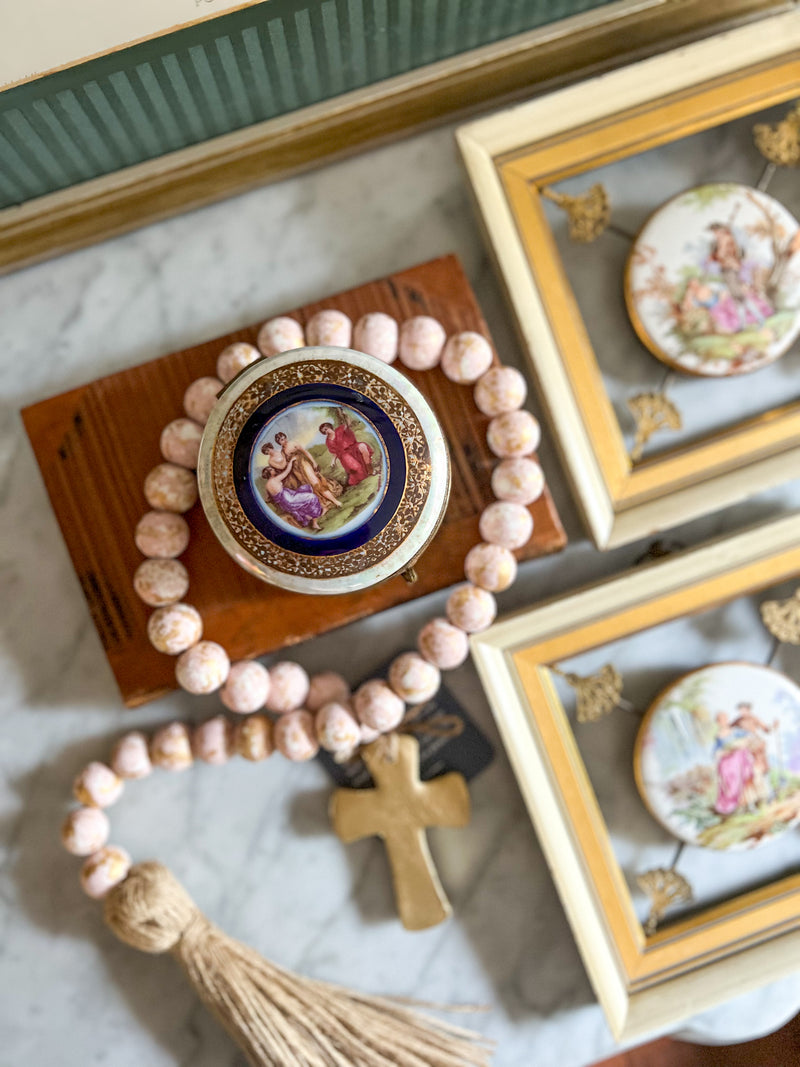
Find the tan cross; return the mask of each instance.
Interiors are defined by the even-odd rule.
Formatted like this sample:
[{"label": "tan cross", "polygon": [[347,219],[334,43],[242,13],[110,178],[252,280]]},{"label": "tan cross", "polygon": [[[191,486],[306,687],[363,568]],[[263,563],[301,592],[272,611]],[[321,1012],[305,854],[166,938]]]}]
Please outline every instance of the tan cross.
[{"label": "tan cross", "polygon": [[440,882],[429,851],[425,830],[432,826],[461,827],[467,825],[470,815],[468,786],[460,773],[450,772],[424,784],[419,778],[419,744],[412,736],[396,735],[390,738],[382,738],[363,749],[361,753],[376,784],[375,789],[337,789],[331,800],[330,813],[335,832],[345,844],[376,834],[384,840],[390,861],[398,910],[403,924],[408,930],[424,929],[438,924],[451,914],[451,908]]}]

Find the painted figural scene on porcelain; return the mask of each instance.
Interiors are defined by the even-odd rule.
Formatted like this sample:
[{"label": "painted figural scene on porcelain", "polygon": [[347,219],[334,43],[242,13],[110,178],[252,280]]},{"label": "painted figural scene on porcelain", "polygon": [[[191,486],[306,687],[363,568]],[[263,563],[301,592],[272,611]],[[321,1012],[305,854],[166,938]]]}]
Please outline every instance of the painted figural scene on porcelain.
[{"label": "painted figural scene on porcelain", "polygon": [[334,594],[368,587],[409,569],[431,541],[447,508],[450,485],[450,463],[442,431],[424,396],[400,373],[374,357],[342,348],[320,346],[289,351],[251,362],[233,378],[208,417],[198,455],[198,486],[203,508],[221,544],[239,564],[262,579],[296,592]]},{"label": "painted figural scene on porcelain", "polygon": [[673,835],[690,844],[723,850],[749,849],[771,841],[800,821],[800,687],[773,668],[734,662],[711,665],[684,676],[660,695],[648,711],[637,739],[635,762],[636,782],[650,811]]},{"label": "painted figural scene on porcelain", "polygon": [[308,401],[284,409],[266,423],[253,445],[250,475],[255,497],[279,526],[321,540],[346,533],[371,517],[380,505],[387,486],[389,466],[388,457],[379,433],[366,416],[343,404]]},{"label": "painted figural scene on porcelain", "polygon": [[626,269],[625,293],[629,314],[640,339],[655,356],[673,368],[693,375],[723,377],[754,371],[784,355],[800,333],[800,235],[797,221],[777,200],[758,190],[734,183],[714,183],[690,189],[664,204],[652,215],[636,239]]}]

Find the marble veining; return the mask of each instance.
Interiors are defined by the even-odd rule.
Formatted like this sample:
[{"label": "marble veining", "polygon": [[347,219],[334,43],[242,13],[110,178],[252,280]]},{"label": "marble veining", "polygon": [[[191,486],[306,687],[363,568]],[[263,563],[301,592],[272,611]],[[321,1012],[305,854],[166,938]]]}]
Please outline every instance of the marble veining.
[{"label": "marble veining", "polygon": [[[522,360],[474,219],[450,129],[441,129],[0,279],[3,346],[0,362],[0,784],[0,1064],[243,1067],[241,1056],[196,1002],[171,959],[147,957],[117,943],[77,884],[78,863],[62,850],[57,836],[73,778],[87,759],[104,756],[121,729],[210,714],[216,700],[176,695],[135,711],[123,710],[22,429],[18,409],[29,402],[335,291],[454,250],[463,260],[505,361]],[[582,1067],[612,1053],[613,1043],[595,999],[471,665],[450,674],[452,689],[499,748],[495,762],[472,786],[474,817],[469,829],[431,833],[433,850],[456,913],[450,923],[423,933],[406,933],[394,917],[386,858],[376,840],[343,848],[330,832],[326,812],[329,785],[320,765],[293,766],[277,757],[262,765],[234,764],[131,784],[112,814],[113,839],[140,857],[166,860],[214,921],[282,964],[370,991],[490,1005],[473,1023],[498,1041],[496,1067]],[[551,446],[545,443],[542,460],[573,543],[563,556],[521,566],[519,582],[499,600],[505,612],[628,566],[641,554],[642,544],[599,555],[584,539]],[[354,682],[411,642],[420,624],[444,606],[441,594],[299,647],[296,656],[310,671],[332,665],[347,648],[347,673]],[[800,981],[787,980],[697,1020],[696,1029],[709,1039],[736,1040],[776,1026],[800,1007]],[[797,487],[763,495],[737,509],[673,533],[688,543],[775,513],[796,502]]]}]

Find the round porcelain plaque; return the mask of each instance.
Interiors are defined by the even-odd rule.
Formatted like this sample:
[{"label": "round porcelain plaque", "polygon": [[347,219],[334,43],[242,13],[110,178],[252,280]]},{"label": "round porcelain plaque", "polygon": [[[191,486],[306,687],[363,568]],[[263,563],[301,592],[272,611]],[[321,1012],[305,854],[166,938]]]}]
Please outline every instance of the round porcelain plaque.
[{"label": "round porcelain plaque", "polygon": [[450,484],[449,456],[439,423],[421,393],[400,373],[373,357],[340,348],[317,347],[296,350],[253,363],[228,384],[211,413],[201,442],[198,479],[202,504],[216,536],[236,561],[263,580],[297,592],[335,594],[366,588],[410,567],[434,535],[447,507]]},{"label": "round porcelain plaque", "polygon": [[776,670],[743,662],[713,664],[684,676],[659,695],[645,716],[636,741],[634,767],[638,789],[652,814],[675,836],[690,844],[722,850],[745,850],[767,843],[800,821],[800,687]]},{"label": "round porcelain plaque", "polygon": [[800,237],[797,221],[778,201],[764,193],[736,183],[716,183],[693,188],[668,201],[651,216],[635,241],[626,267],[625,293],[629,316],[641,340],[656,357],[674,369],[698,376],[721,377],[752,372],[784,355],[800,333]]}]

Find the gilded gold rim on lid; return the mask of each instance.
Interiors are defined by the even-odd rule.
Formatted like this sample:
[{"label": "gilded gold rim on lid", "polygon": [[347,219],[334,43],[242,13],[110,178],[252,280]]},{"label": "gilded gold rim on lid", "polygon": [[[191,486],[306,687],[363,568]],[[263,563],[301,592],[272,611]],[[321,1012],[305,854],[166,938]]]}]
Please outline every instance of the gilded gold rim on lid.
[{"label": "gilded gold rim on lid", "polygon": [[[197,467],[201,502],[215,534],[228,553],[249,572],[270,583],[296,592],[334,594],[367,588],[411,567],[435,534],[446,510],[450,487],[450,461],[442,430],[428,402],[404,375],[371,356],[342,348],[318,347],[295,350],[252,363],[224,388],[204,430]],[[293,426],[306,443],[286,439]]]}]

